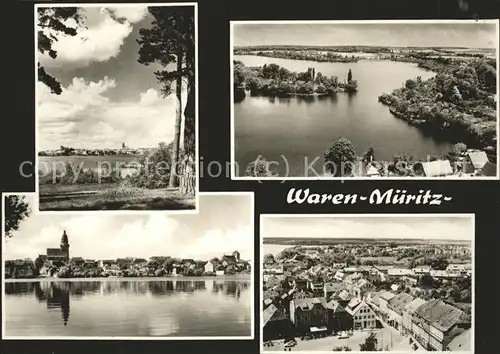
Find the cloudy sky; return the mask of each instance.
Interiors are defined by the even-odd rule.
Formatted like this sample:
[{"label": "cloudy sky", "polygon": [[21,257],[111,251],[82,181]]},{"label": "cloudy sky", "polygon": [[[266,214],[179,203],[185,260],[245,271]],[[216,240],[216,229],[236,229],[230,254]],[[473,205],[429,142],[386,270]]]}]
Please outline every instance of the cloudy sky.
[{"label": "cloudy sky", "polygon": [[474,234],[473,219],[469,217],[300,217],[278,217],[262,218],[261,223],[262,237],[302,237],[361,238],[394,238],[401,239],[408,238],[418,239],[467,240],[473,240]]},{"label": "cloudy sky", "polygon": [[58,57],[53,59],[45,55],[38,55],[38,59],[50,74],[59,80],[63,87],[63,93],[59,95],[51,94],[49,88],[42,83],[37,83],[38,104],[37,109],[38,133],[37,144],[39,150],[59,148],[60,145],[85,148],[107,147],[112,148],[120,147],[123,142],[130,147],[152,147],[163,141],[168,142],[173,139],[176,104],[174,95],[162,99],[159,92],[160,87],[153,73],[160,68],[156,65],[145,66],[137,62],[139,29],[150,26],[151,18],[145,6],[123,6],[119,8],[110,8],[88,7],[83,10],[85,18],[84,26],[75,37],[58,35],[58,41],[53,43],[53,47],[58,53]]},{"label": "cloudy sky", "polygon": [[498,41],[495,24],[470,22],[458,24],[443,23],[439,24],[418,24],[414,23],[398,24],[375,24],[366,22],[354,24],[234,24],[233,42],[235,46],[269,45],[315,45],[319,46],[338,45],[404,46],[447,46],[481,48],[495,48]]},{"label": "cloudy sky", "polygon": [[[22,222],[19,230],[4,245],[4,259],[36,258],[38,254],[45,254],[47,248],[58,248],[63,231],[66,230],[69,238],[71,258],[79,256],[90,259],[114,259],[120,257],[134,257],[169,256],[183,258],[192,258],[205,260],[238,250],[243,259],[251,260],[253,256],[254,240],[251,195],[200,195],[200,214],[181,214],[168,216],[163,214],[141,215],[111,215],[104,213],[93,213],[85,216],[37,213]],[[34,195],[30,194],[29,199],[34,206]]]}]

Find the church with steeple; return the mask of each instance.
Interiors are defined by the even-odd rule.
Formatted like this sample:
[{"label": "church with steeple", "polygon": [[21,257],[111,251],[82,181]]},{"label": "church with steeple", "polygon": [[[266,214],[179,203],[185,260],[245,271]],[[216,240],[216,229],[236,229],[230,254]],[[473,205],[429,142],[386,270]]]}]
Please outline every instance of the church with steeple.
[{"label": "church with steeple", "polygon": [[69,246],[68,236],[65,230],[64,230],[62,235],[60,244],[60,248],[47,248],[47,260],[52,261],[61,261],[65,262],[69,261],[69,250],[70,244]]}]

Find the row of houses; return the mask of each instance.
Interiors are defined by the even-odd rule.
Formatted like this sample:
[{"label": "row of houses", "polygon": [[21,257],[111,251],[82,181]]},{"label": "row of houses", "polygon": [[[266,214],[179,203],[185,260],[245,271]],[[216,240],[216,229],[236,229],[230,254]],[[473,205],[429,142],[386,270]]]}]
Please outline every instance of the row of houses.
[{"label": "row of houses", "polygon": [[[497,172],[496,164],[491,162],[486,151],[469,150],[457,159],[454,168],[448,159],[423,162],[418,162],[414,164],[413,169],[417,176],[428,177],[445,177],[457,175],[474,176],[496,176]],[[369,177],[380,177],[381,174],[380,169],[375,163],[369,163],[366,168],[366,175]]]},{"label": "row of houses", "polygon": [[319,265],[309,268],[307,264],[301,263],[293,263],[291,264],[279,264],[265,265],[263,273],[263,278],[266,282],[270,277],[275,276],[279,277],[283,280],[285,275],[298,274],[299,277],[312,277],[323,276],[331,278],[336,281],[342,282],[348,275],[355,274],[360,274],[364,276],[369,276],[380,281],[388,281],[392,279],[401,279],[406,280],[410,283],[415,284],[420,276],[429,275],[437,279],[452,279],[472,276],[472,267],[470,263],[462,264],[449,264],[445,270],[437,270],[433,269],[429,266],[418,266],[411,269],[392,266],[376,265],[378,266],[368,266],[346,267],[342,269]]},{"label": "row of houses", "polygon": [[[461,310],[438,299],[434,299],[427,301],[403,292],[398,294],[390,291],[381,291],[367,294],[365,298],[366,303],[370,306],[380,320],[390,325],[406,336],[410,336],[416,340],[425,350],[438,351],[452,350],[457,344],[463,345],[463,336],[470,338],[471,322],[471,318]],[[461,350],[470,350],[470,341],[467,347]]]},{"label": "row of houses", "polygon": [[[374,276],[400,279],[426,275],[436,275],[429,266],[422,266],[411,269],[401,269],[388,266],[356,267],[349,269],[338,270],[332,274],[332,270],[327,267],[315,266],[295,276],[278,266],[272,265],[264,278],[265,288],[263,303],[263,337],[267,340],[311,333],[331,332],[340,330],[351,329],[357,330],[374,328],[390,324],[406,336],[412,336],[422,347],[432,350],[445,350],[459,344],[464,345],[464,338],[470,335],[470,318],[461,310],[440,300],[426,301],[417,297],[418,292],[406,293],[398,293],[398,286],[392,287],[392,291],[383,291],[375,292],[376,288],[369,279]],[[442,273],[465,274],[471,269],[469,264],[450,264]],[[290,289],[282,293],[272,290],[277,288]]]},{"label": "row of houses", "polygon": [[127,269],[133,269],[138,270],[146,276],[150,274],[151,270],[162,266],[168,260],[172,260],[168,268],[172,275],[180,275],[185,269],[200,269],[207,273],[213,273],[219,275],[224,275],[231,266],[236,271],[241,271],[250,270],[250,263],[241,259],[238,250],[230,254],[224,255],[220,258],[215,258],[209,261],[200,261],[192,259],[185,259],[175,260],[170,257],[160,256],[152,257],[148,259],[135,257],[99,260],[89,259],[85,259],[82,257],[72,257],[67,260],[67,254],[54,255],[50,252],[46,255],[42,255],[36,260],[41,262],[42,266],[36,272],[36,267],[35,262],[30,259],[25,259],[9,260],[5,261],[5,276],[8,278],[12,277],[21,278],[31,278],[37,275],[46,276],[53,276],[57,270],[57,268],[63,264],[83,270],[99,270],[112,273]]}]

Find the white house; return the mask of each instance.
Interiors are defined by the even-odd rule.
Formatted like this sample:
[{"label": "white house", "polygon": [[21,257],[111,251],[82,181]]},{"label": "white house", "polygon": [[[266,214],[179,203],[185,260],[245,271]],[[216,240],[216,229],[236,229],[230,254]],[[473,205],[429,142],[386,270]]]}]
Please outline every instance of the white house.
[{"label": "white house", "polygon": [[204,271],[207,273],[213,273],[214,271],[214,267],[213,263],[209,261],[209,262],[206,263],[204,267]]},{"label": "white house", "polygon": [[358,298],[352,298],[349,302],[346,308],[346,312],[352,317],[353,321],[353,328],[355,329],[376,328],[376,316],[373,310],[367,305],[365,301]]}]

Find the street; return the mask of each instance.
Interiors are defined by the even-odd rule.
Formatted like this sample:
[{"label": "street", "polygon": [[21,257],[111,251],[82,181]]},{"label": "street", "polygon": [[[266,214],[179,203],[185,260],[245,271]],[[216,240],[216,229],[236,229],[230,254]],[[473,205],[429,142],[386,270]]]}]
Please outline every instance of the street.
[{"label": "street", "polygon": [[[331,336],[324,338],[308,340],[298,340],[296,346],[292,347],[292,351],[300,352],[307,351],[331,351],[337,347],[348,347],[353,351],[358,351],[360,344],[364,343],[365,339],[369,336],[371,332],[367,330],[365,331],[354,331],[353,335],[346,339],[339,339],[335,336]],[[396,351],[401,352],[414,351],[409,343],[409,338],[403,336],[395,329],[391,327],[387,327],[385,328],[377,329],[373,330],[377,338],[377,349],[385,351]],[[264,351],[284,351],[283,340],[279,341],[274,341],[274,346],[270,347],[264,347]]]}]

